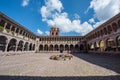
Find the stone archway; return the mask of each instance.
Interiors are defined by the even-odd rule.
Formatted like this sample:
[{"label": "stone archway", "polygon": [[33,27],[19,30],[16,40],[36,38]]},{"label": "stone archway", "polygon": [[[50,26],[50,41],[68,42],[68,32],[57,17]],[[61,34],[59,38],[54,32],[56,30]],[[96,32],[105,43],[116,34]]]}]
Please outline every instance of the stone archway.
[{"label": "stone archway", "polygon": [[62,43],[60,46],[60,50],[64,50],[64,45]]},{"label": "stone archway", "polygon": [[113,39],[110,38],[106,40],[106,45],[107,51],[115,51],[116,47],[115,49],[115,44]]},{"label": "stone archway", "polygon": [[23,49],[23,44],[24,42],[23,41],[19,41],[19,42],[18,46],[17,51],[22,51]]},{"label": "stone archway", "polygon": [[113,30],[116,32],[118,28],[118,27],[116,23],[113,23],[112,26]]},{"label": "stone archway", "polygon": [[48,44],[44,45],[44,50],[47,51],[48,51],[48,45],[46,45]]},{"label": "stone archway", "polygon": [[30,43],[29,47],[29,51],[33,50],[32,49],[32,43]]},{"label": "stone archway", "polygon": [[35,44],[33,44],[32,50],[35,50]]},{"label": "stone archway", "polygon": [[49,47],[49,50],[52,51],[53,51],[53,47],[52,43]]},{"label": "stone archway", "polygon": [[9,43],[8,46],[7,51],[15,51],[16,50],[17,40],[13,38],[12,38]]},{"label": "stone archway", "polygon": [[65,46],[65,50],[69,50],[69,46],[66,44]]},{"label": "stone archway", "polygon": [[79,48],[78,44],[77,43],[75,46],[75,50],[77,50],[78,52]]},{"label": "stone archway", "polygon": [[119,36],[117,37],[116,38],[116,42],[118,50],[119,52],[120,50],[120,36]]},{"label": "stone archway", "polygon": [[71,43],[70,48],[71,51],[74,50],[74,45],[72,44]]},{"label": "stone archway", "polygon": [[26,42],[24,46],[24,51],[28,51],[28,44],[30,43]]},{"label": "stone archway", "polygon": [[39,45],[39,51],[43,51],[43,45],[41,45],[43,44]]},{"label": "stone archway", "polygon": [[57,44],[55,44],[54,49],[56,51],[60,50],[59,49]]},{"label": "stone archway", "polygon": [[83,51],[84,49],[84,48],[83,44],[80,44],[80,50]]},{"label": "stone archway", "polygon": [[8,39],[4,36],[0,36],[0,51],[5,51],[7,40]]}]

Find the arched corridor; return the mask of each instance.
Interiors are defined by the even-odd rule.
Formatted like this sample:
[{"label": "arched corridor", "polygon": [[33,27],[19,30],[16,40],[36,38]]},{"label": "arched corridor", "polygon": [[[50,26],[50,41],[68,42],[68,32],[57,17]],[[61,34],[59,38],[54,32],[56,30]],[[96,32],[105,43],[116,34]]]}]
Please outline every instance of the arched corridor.
[{"label": "arched corridor", "polygon": [[64,45],[62,43],[60,46],[60,50],[64,50]]},{"label": "arched corridor", "polygon": [[75,46],[75,50],[78,51],[79,49],[79,45],[77,43]]},{"label": "arched corridor", "polygon": [[35,50],[35,44],[33,44],[32,50]]},{"label": "arched corridor", "polygon": [[53,51],[54,48],[52,44],[49,46],[49,50],[52,51]]},{"label": "arched corridor", "polygon": [[48,44],[44,45],[44,50],[47,51],[48,51],[48,45],[46,45]]},{"label": "arched corridor", "polygon": [[69,46],[66,44],[65,46],[65,50],[69,50]]},{"label": "arched corridor", "polygon": [[74,44],[73,46],[71,43],[70,48],[71,51],[74,50]]},{"label": "arched corridor", "polygon": [[43,45],[39,45],[39,51],[43,51]]},{"label": "arched corridor", "polygon": [[23,50],[23,46],[24,42],[23,41],[19,41],[19,42],[18,46],[17,51],[22,51]]},{"label": "arched corridor", "polygon": [[57,44],[55,44],[54,49],[56,52],[57,50],[58,52],[59,48]]},{"label": "arched corridor", "polygon": [[29,49],[28,43],[27,41],[24,46],[24,51],[28,51],[29,50],[28,47]]},{"label": "arched corridor", "polygon": [[116,47],[115,49],[115,44],[114,40],[110,38],[111,39],[107,39],[106,42],[106,47],[107,51],[115,51]]},{"label": "arched corridor", "polygon": [[4,36],[0,36],[0,51],[5,51],[7,40],[8,39]]},{"label": "arched corridor", "polygon": [[83,44],[80,44],[80,50],[83,51],[84,49],[84,48]]},{"label": "arched corridor", "polygon": [[15,51],[17,47],[17,40],[13,38],[14,39],[11,39],[8,45],[7,51]]},{"label": "arched corridor", "polygon": [[30,43],[29,48],[30,52],[32,49],[32,43]]}]

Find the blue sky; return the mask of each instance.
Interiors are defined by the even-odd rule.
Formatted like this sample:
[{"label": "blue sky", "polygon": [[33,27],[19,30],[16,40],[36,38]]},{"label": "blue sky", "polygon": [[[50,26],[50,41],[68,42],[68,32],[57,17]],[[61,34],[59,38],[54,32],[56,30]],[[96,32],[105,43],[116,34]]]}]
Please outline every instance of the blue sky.
[{"label": "blue sky", "polygon": [[51,27],[55,25],[60,28],[60,35],[65,36],[73,36],[84,35],[91,31],[92,30],[97,27],[104,22],[120,12],[120,0],[115,0],[117,1],[111,0],[0,0],[0,11],[17,22],[37,35],[42,35],[40,36],[49,35],[49,31]]}]

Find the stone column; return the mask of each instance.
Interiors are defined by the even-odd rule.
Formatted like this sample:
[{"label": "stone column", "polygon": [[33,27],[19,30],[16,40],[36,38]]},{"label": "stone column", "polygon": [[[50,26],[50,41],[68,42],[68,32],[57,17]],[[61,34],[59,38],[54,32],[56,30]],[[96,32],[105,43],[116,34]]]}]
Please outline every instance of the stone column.
[{"label": "stone column", "polygon": [[15,49],[15,51],[17,51],[18,45],[20,43],[16,42]]},{"label": "stone column", "polygon": [[29,46],[30,44],[28,42],[27,51],[29,51]]},{"label": "stone column", "polygon": [[7,23],[6,24],[5,22],[3,31],[7,31],[4,29],[6,29]]},{"label": "stone column", "polygon": [[10,40],[6,40],[5,52],[7,52],[9,41]]},{"label": "stone column", "polygon": [[11,32],[13,26],[11,24],[10,29]]},{"label": "stone column", "polygon": [[25,43],[23,43],[22,51],[24,51],[25,45]]}]

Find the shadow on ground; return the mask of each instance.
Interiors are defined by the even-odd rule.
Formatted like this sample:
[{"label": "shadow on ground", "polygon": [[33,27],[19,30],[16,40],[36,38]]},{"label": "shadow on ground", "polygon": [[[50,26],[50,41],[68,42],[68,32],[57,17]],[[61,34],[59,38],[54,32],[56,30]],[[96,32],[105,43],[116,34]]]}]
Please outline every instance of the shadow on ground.
[{"label": "shadow on ground", "polygon": [[96,54],[82,53],[75,53],[77,54],[72,54],[75,56],[88,62],[99,66],[103,67],[107,69],[109,69],[116,72],[120,74],[120,56],[112,55],[104,55]]},{"label": "shadow on ground", "polygon": [[46,77],[32,76],[0,76],[0,80],[120,80],[120,76],[116,75],[117,76],[89,76],[81,77],[77,76],[71,77]]}]

